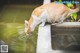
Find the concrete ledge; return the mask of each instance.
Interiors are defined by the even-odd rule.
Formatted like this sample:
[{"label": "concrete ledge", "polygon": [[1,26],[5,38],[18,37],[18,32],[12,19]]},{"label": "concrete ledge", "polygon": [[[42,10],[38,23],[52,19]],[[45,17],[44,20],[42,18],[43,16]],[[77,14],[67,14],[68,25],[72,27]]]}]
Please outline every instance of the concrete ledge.
[{"label": "concrete ledge", "polygon": [[[65,52],[65,51],[61,51],[61,50],[52,50],[52,46],[51,46],[51,25],[47,25],[42,27],[40,25],[38,30],[37,49],[36,49],[36,53],[80,53],[80,52],[77,52],[76,51],[74,52],[73,50],[72,52]],[[67,25],[71,25],[71,26],[76,25],[77,26],[77,25],[80,26],[80,22],[73,23],[72,25],[71,24],[69,24],[69,22],[67,22],[67,23],[65,22],[61,24],[59,24],[55,26],[63,26],[66,25],[67,26]],[[71,22],[70,22],[71,23]],[[65,23],[66,23],[66,24]],[[77,23],[77,24],[76,24]]]},{"label": "concrete ledge", "polygon": [[[80,27],[80,22],[64,22],[60,24],[57,24],[54,26],[59,27]],[[53,23],[52,25],[54,25]]]}]

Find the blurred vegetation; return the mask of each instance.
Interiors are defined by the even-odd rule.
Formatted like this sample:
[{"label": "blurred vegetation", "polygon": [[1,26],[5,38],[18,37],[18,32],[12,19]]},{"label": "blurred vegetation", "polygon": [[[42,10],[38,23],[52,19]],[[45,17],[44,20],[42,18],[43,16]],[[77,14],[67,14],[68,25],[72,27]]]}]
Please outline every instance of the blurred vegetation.
[{"label": "blurred vegetation", "polygon": [[4,41],[5,43],[9,45],[9,53],[36,53],[36,49],[37,35],[38,28],[37,26],[32,36],[28,37],[26,35],[24,32],[24,22],[25,18],[27,20],[29,20],[31,14],[33,9],[38,6],[30,5],[6,5],[6,7],[5,5],[3,9],[0,13],[0,39]]}]

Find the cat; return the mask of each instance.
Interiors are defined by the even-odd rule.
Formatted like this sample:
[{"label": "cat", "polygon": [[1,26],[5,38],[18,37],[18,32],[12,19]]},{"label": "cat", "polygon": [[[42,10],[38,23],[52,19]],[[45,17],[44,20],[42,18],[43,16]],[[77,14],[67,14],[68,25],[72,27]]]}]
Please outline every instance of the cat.
[{"label": "cat", "polygon": [[61,23],[73,13],[75,13],[79,11],[79,7],[74,8],[76,9],[71,9],[67,7],[67,6],[63,4],[59,4],[55,2],[50,3],[46,4],[45,4],[38,7],[34,9],[32,13],[29,21],[25,20],[25,33],[29,34],[33,32],[36,26],[40,24],[41,23],[43,23],[39,26],[45,26],[46,21],[47,22],[56,24],[54,23],[56,22]]}]

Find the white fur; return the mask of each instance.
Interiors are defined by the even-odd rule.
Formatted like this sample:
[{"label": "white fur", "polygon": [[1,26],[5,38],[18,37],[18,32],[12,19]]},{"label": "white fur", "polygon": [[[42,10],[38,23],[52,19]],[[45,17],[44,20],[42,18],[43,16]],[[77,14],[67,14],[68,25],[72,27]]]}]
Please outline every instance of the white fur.
[{"label": "white fur", "polygon": [[29,24],[27,20],[25,20],[25,32],[27,32]]},{"label": "white fur", "polygon": [[49,19],[49,15],[46,9],[44,9],[44,11],[39,17],[42,23],[40,26],[44,26],[45,24],[45,22],[49,22],[50,20]]},{"label": "white fur", "polygon": [[45,22],[49,21],[48,18],[49,20],[49,16],[47,11],[45,9],[42,14],[38,17],[36,15],[32,15],[33,21],[30,27],[31,27],[31,31],[34,31],[35,27],[39,24],[42,23],[41,26],[44,26],[45,24]]},{"label": "white fur", "polygon": [[37,18],[40,18],[34,15],[32,15],[33,21],[30,27],[32,32],[33,30],[34,32],[35,27],[40,23],[40,19]]},{"label": "white fur", "polygon": [[46,15],[47,13],[45,9],[43,12],[39,17],[41,21],[42,22],[46,22],[47,15],[46,17]]}]

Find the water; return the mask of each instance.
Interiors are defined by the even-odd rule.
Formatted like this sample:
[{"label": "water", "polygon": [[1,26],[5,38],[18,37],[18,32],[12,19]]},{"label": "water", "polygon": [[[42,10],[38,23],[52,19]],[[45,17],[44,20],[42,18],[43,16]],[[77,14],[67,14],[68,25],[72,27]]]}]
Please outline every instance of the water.
[{"label": "water", "polygon": [[[25,34],[24,29],[24,25],[23,24],[15,23],[3,23],[6,25],[1,24],[1,26],[3,26],[1,30],[2,32],[3,30],[2,35],[0,35],[1,36],[2,36],[1,40],[4,40],[7,45],[8,43],[9,47],[9,51],[14,51],[16,53],[20,52],[27,53],[25,52],[30,53],[35,53],[36,49],[36,39],[35,35],[34,35],[30,37]],[[1,27],[0,26],[0,28],[1,28]]]},{"label": "water", "polygon": [[25,34],[24,29],[24,21],[25,19],[29,20],[30,14],[31,16],[32,11],[35,7],[36,6],[28,5],[6,5],[6,7],[5,5],[3,9],[0,13],[0,40],[3,40],[8,46],[9,44],[9,53],[35,53],[36,49],[37,35],[37,27],[36,29],[31,37],[29,37]]}]

